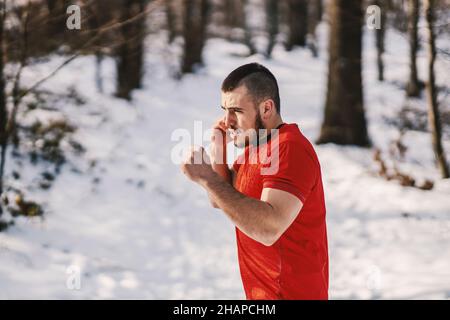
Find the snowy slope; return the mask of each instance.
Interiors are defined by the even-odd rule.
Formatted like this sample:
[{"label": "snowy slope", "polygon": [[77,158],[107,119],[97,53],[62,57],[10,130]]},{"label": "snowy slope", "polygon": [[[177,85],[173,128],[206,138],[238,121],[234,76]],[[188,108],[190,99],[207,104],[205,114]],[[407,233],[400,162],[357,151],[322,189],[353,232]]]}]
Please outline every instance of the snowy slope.
[{"label": "snowy slope", "polygon": [[[279,46],[270,62],[259,56],[242,59],[237,54],[246,52],[243,46],[215,39],[208,42],[205,54],[207,68],[176,82],[169,76],[176,50],[169,50],[150,39],[146,65],[145,89],[135,92],[132,105],[96,91],[94,81],[94,57],[77,59],[44,86],[63,93],[72,84],[88,103],[82,106],[60,104],[61,111],[79,127],[75,137],[88,149],[83,157],[72,157],[49,191],[28,188],[32,198],[45,204],[46,213],[43,220],[18,218],[15,226],[0,235],[0,298],[100,299],[105,298],[184,299],[244,299],[238,269],[233,226],[221,212],[210,208],[205,193],[186,179],[171,159],[171,153],[177,142],[170,139],[175,129],[194,131],[194,121],[203,121],[204,131],[221,115],[219,90],[222,79],[235,67],[251,61],[258,61],[269,67],[279,78],[284,121],[298,123],[305,135],[313,141],[318,136],[323,109],[327,67],[325,52],[326,26],[321,26],[321,58],[313,59],[307,50],[296,50],[288,54]],[[405,188],[377,177],[371,150],[327,145],[316,147],[322,166],[327,203],[330,255],[330,299],[450,298],[450,181],[437,181],[433,191]],[[407,40],[392,31],[388,34],[387,73],[388,83],[377,84],[372,34],[366,36],[365,65],[364,77],[370,134],[376,146],[383,148],[398,135],[398,130],[382,121],[383,116],[394,117],[404,101],[403,91],[390,82],[406,80],[408,68],[405,58]],[[438,171],[434,168],[430,136],[424,133],[407,133],[408,155],[412,160],[405,168],[418,177],[437,179]],[[26,74],[26,81],[30,82],[53,69],[62,59],[54,56],[48,63],[37,66]],[[81,270],[81,289],[72,291],[66,286],[71,265]],[[114,66],[109,59],[103,69],[107,94],[113,92]],[[449,61],[438,61],[438,82],[448,84]],[[22,169],[24,186],[34,178],[37,168]],[[424,76],[425,57],[420,56],[420,72]],[[445,147],[450,158],[450,141],[446,140]],[[42,112],[27,116],[43,117]]]}]

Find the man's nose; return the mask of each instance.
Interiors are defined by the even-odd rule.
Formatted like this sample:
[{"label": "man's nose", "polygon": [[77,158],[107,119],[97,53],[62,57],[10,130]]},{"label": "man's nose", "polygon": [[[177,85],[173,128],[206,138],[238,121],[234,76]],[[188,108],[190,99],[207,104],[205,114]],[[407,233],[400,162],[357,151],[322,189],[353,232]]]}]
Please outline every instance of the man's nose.
[{"label": "man's nose", "polygon": [[232,127],[235,123],[234,115],[231,114],[231,112],[227,112],[224,119],[225,125],[228,127]]}]

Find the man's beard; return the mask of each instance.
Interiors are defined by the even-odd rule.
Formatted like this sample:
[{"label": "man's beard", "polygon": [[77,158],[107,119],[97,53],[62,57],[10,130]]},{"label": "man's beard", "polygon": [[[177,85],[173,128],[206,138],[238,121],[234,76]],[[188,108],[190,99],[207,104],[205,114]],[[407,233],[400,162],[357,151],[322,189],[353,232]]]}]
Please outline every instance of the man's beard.
[{"label": "man's beard", "polygon": [[251,135],[244,133],[240,133],[245,135],[245,139],[244,141],[240,141],[236,140],[234,142],[235,147],[239,148],[243,148],[248,146],[251,144],[257,145],[258,141],[265,136],[265,135],[266,134],[260,135],[260,129],[262,134],[266,128],[264,125],[259,110],[258,112],[255,119],[254,131],[252,135],[250,136]]}]

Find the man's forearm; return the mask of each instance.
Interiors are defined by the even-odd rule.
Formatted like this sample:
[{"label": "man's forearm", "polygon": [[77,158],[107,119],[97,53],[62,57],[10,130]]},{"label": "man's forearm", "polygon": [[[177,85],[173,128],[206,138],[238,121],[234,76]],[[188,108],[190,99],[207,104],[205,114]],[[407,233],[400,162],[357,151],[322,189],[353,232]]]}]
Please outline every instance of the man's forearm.
[{"label": "man's forearm", "polygon": [[213,144],[211,152],[211,161],[212,169],[223,178],[223,179],[231,184],[232,183],[230,170],[227,163],[227,154],[226,150],[227,146],[226,141],[220,136],[216,138],[224,140],[219,144]]},{"label": "man's forearm", "polygon": [[227,164],[218,164],[212,163],[212,167],[213,171],[214,171],[227,182],[231,185],[232,184],[231,173],[231,172]]},{"label": "man's forearm", "polygon": [[[213,144],[211,151],[211,164],[213,171],[214,171],[227,182],[232,186],[232,177],[231,172],[226,161],[226,143],[224,139],[222,144]],[[212,195],[208,191],[208,196],[210,200],[211,204],[214,208],[220,209],[220,207],[214,200]],[[218,138],[223,139],[221,136]]]},{"label": "man's forearm", "polygon": [[240,230],[253,239],[266,245],[271,245],[274,237],[276,233],[275,214],[273,207],[266,202],[248,197],[239,192],[230,184],[225,181],[217,174],[212,177],[200,183],[205,188],[212,199],[225,213]]}]

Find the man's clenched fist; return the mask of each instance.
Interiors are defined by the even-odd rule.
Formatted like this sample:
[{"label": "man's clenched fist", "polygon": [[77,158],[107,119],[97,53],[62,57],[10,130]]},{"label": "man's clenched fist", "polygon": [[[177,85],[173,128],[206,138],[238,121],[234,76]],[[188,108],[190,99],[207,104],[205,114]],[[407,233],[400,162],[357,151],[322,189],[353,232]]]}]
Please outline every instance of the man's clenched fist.
[{"label": "man's clenched fist", "polygon": [[201,183],[202,181],[206,181],[215,175],[215,173],[212,169],[209,157],[202,146],[197,148],[191,148],[188,153],[185,159],[181,165],[181,169],[186,176],[191,180],[197,183]]}]

